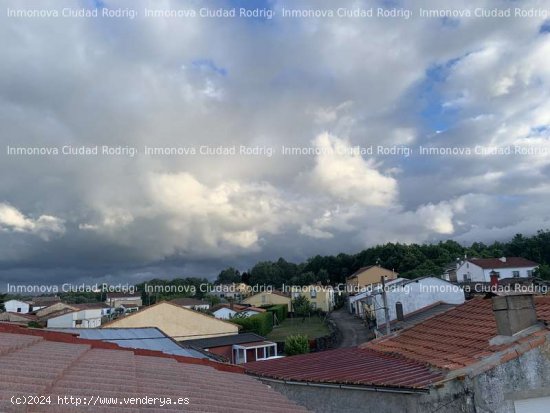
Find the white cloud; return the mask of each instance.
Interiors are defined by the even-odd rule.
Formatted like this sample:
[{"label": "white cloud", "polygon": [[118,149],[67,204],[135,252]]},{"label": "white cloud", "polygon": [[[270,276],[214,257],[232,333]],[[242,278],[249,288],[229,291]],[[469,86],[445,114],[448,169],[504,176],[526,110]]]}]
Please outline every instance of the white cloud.
[{"label": "white cloud", "polygon": [[349,151],[352,145],[343,139],[325,133],[318,136],[313,142],[314,146],[321,152],[315,159],[316,164],[310,176],[311,183],[322,194],[331,196],[337,201],[357,203],[366,206],[385,206],[394,202],[397,196],[397,182],[394,178],[384,175],[377,170],[377,166],[373,160],[365,160],[360,154]]},{"label": "white cloud", "polygon": [[49,215],[40,215],[36,220],[26,216],[13,206],[5,203],[0,203],[0,230],[6,231],[37,234],[45,240],[48,240],[50,235],[55,234],[62,234],[65,232],[64,221],[56,217]]}]

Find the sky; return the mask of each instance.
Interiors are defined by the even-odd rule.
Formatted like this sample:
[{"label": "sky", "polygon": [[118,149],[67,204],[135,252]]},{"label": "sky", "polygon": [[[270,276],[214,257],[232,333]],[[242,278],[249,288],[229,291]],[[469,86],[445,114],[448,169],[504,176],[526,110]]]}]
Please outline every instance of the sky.
[{"label": "sky", "polygon": [[[419,243],[451,239],[461,242],[505,240],[517,233],[531,234],[550,227],[549,154],[540,152],[529,154],[420,155],[420,148],[548,148],[550,133],[550,25],[541,1],[453,1],[454,10],[506,8],[544,11],[533,17],[419,17],[419,8],[441,10],[441,2],[361,1],[259,1],[26,1],[0,0],[0,283],[139,282],[155,277],[213,277],[230,265],[245,271],[260,260],[286,259],[297,263],[317,254],[355,253],[367,247],[386,242]],[[143,18],[144,9],[198,10],[202,8],[257,8],[275,13],[274,18]],[[282,18],[283,9],[335,10],[339,8],[412,10],[412,18]],[[137,10],[138,17],[8,17],[9,10],[59,10],[64,7],[109,10]],[[89,148],[136,149],[138,154],[62,155],[10,155],[8,148]],[[147,155],[144,148],[228,148],[235,145],[237,155]],[[239,147],[273,149],[273,155],[239,155]],[[310,155],[282,155],[281,147],[313,149]],[[374,148],[373,154],[348,151],[350,147]],[[377,153],[378,146],[395,153]]]}]

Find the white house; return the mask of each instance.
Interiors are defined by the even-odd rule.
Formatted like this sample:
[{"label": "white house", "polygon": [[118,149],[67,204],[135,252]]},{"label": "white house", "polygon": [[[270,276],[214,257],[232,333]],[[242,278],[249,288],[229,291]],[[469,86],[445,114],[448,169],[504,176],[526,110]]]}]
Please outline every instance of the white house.
[{"label": "white house", "polygon": [[265,309],[258,308],[250,306],[246,306],[235,304],[231,305],[227,304],[222,304],[217,306],[215,310],[211,313],[218,319],[228,320],[236,316],[244,317],[248,317],[262,313],[266,311]]},{"label": "white house", "polygon": [[227,320],[233,317],[237,314],[237,311],[233,309],[226,307],[221,307],[212,313],[216,318],[220,319]]},{"label": "white house", "polygon": [[106,295],[105,303],[112,308],[116,308],[123,304],[132,304],[138,307],[142,306],[142,302],[141,293],[137,292],[111,292]]},{"label": "white house", "polygon": [[170,303],[198,311],[205,311],[209,310],[210,306],[209,302],[189,297],[185,297],[183,298],[177,298],[169,301]]},{"label": "white house", "polygon": [[13,299],[4,302],[4,307],[6,312],[19,313],[23,314],[27,314],[32,311],[32,303],[30,302]]},{"label": "white house", "polygon": [[[438,303],[454,304],[458,305],[465,302],[465,296],[462,288],[458,286],[436,277],[423,277],[411,280],[401,278],[390,282],[386,286],[386,296],[390,322],[397,319],[397,308],[399,304],[402,307],[404,316]],[[376,327],[386,323],[383,297],[381,287],[366,293],[363,298],[355,300],[355,313],[363,318],[368,317],[375,321]]]},{"label": "white house", "polygon": [[[368,286],[362,287],[362,292],[349,296],[347,302],[348,307],[348,311],[353,314],[363,317],[364,315],[363,309],[360,301],[369,296],[380,293],[382,288],[380,284],[372,284]],[[386,282],[386,288],[388,288],[392,285],[398,283],[402,283],[410,280],[403,278],[397,278]]]},{"label": "white house", "polygon": [[457,282],[491,282],[491,272],[495,271],[500,279],[511,278],[525,278],[532,277],[538,264],[532,261],[519,257],[503,257],[499,258],[477,258],[467,259],[458,266],[457,271]]},{"label": "white house", "polygon": [[88,308],[74,311],[70,310],[67,311],[63,310],[59,312],[48,315],[47,320],[47,328],[97,328],[101,326],[102,308]]}]

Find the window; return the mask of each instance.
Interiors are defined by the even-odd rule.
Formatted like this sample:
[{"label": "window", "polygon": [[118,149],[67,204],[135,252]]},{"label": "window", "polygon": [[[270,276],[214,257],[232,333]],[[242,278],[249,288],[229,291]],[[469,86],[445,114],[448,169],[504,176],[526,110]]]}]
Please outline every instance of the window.
[{"label": "window", "polygon": [[261,300],[262,304],[266,304],[267,303],[267,299],[266,295],[262,295],[261,298]]},{"label": "window", "polygon": [[311,288],[310,294],[311,298],[316,298],[317,296],[317,292],[315,288],[313,288],[312,290]]},{"label": "window", "polygon": [[22,310],[19,306],[17,309],[17,313],[21,313],[22,311]]},{"label": "window", "polygon": [[75,323],[77,326],[80,325],[84,324],[83,323],[83,320],[76,320]]},{"label": "window", "polygon": [[520,271],[512,271],[512,274],[514,278],[516,278],[520,277]]},{"label": "window", "polygon": [[533,277],[533,270],[527,270],[527,273],[528,277]]},{"label": "window", "polygon": [[470,282],[471,280],[471,278],[469,274],[464,274],[463,277],[463,281],[466,282]]}]

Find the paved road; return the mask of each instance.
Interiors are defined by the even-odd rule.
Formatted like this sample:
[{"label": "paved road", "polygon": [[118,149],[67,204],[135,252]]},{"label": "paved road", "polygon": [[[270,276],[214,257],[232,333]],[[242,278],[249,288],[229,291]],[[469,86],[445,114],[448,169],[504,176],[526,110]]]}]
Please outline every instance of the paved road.
[{"label": "paved road", "polygon": [[344,307],[331,313],[330,317],[336,324],[341,333],[342,339],[338,347],[347,347],[356,346],[369,340],[368,330],[364,325],[361,320],[348,313]]}]

